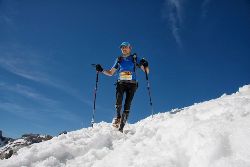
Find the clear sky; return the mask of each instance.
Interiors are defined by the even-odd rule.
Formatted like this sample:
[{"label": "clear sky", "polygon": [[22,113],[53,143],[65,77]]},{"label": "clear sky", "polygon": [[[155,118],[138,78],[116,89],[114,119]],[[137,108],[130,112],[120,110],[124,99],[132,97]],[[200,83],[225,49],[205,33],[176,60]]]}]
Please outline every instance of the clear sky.
[{"label": "clear sky", "polygon": [[[168,111],[175,108],[180,108],[221,96],[224,93],[230,94],[236,91],[239,87],[250,83],[250,1],[246,0],[191,0],[129,0],[125,1],[115,0],[102,1],[98,0],[36,0],[0,0],[0,128],[5,136],[18,137],[24,133],[38,133],[55,135],[64,130],[68,131],[90,126],[93,106],[93,92],[95,84],[95,71],[89,64],[94,63],[99,63],[106,69],[110,68],[120,53],[119,44],[124,41],[128,41],[132,44],[134,52],[148,60],[151,69],[149,77],[151,86],[153,106],[155,113]],[[115,88],[114,84],[117,76],[111,77],[100,75],[97,96],[96,122],[105,121],[110,122],[115,114]],[[144,72],[138,70],[139,87],[133,100],[129,122],[133,123],[151,115]]]}]

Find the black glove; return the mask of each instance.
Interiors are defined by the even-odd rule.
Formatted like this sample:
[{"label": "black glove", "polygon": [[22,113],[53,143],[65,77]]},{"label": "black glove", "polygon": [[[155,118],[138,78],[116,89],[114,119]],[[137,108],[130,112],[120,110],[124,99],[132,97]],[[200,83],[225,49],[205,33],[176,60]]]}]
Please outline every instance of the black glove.
[{"label": "black glove", "polygon": [[101,72],[103,72],[103,69],[100,64],[97,64],[96,67],[96,71]]},{"label": "black glove", "polygon": [[140,60],[140,65],[144,66],[145,67],[143,68],[148,67],[148,63],[144,58]]}]

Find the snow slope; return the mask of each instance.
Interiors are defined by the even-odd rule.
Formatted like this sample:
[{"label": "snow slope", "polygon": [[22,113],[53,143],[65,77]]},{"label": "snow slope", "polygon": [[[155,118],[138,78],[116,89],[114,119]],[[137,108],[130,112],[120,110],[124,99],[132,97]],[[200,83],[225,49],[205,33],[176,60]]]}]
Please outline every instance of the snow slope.
[{"label": "snow slope", "polygon": [[118,167],[250,167],[250,84],[239,89],[237,93],[230,95],[224,95],[220,98],[201,103],[185,108],[179,112],[173,110],[174,115],[169,112],[156,114],[153,119],[149,117],[135,124],[128,124],[125,129],[127,133],[123,134],[113,129],[110,123],[103,122],[96,124],[94,128],[88,128],[75,131],[55,137],[52,140],[33,145],[28,148],[24,148],[18,151],[18,155],[13,156],[9,159],[0,161],[0,167],[18,167],[22,166],[41,167],[51,166],[52,167],[111,167],[113,166]]}]

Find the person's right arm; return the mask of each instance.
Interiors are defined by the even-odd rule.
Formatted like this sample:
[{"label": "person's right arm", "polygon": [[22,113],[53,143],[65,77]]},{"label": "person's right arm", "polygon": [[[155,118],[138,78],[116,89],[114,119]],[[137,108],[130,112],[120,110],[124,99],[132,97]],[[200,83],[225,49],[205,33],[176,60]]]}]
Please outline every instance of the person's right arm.
[{"label": "person's right arm", "polygon": [[105,70],[100,66],[102,65],[98,64],[96,66],[96,70],[103,73],[104,74],[108,76],[113,76],[113,75],[116,71],[118,67],[118,58],[116,59],[114,64],[110,70]]},{"label": "person's right arm", "polygon": [[111,70],[103,70],[103,72],[102,73],[108,76],[113,76],[113,75],[116,71],[118,69],[114,68],[109,69]]}]

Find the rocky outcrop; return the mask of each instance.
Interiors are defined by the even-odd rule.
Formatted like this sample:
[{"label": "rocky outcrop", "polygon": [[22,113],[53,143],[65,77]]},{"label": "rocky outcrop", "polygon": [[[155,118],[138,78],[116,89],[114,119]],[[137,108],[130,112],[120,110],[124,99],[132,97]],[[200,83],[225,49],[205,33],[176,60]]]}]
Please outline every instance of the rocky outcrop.
[{"label": "rocky outcrop", "polygon": [[0,129],[0,148],[4,146],[10,142],[15,140],[14,139],[5,137],[3,137],[2,132]]},{"label": "rocky outcrop", "polygon": [[48,135],[30,134],[24,134],[20,139],[16,139],[16,140],[10,138],[6,138],[2,136],[0,136],[0,141],[2,141],[2,145],[0,148],[0,159],[6,159],[10,158],[13,154],[16,154],[18,150],[24,147],[26,147],[32,144],[37,143],[38,143],[52,139],[52,136]]},{"label": "rocky outcrop", "polygon": [[61,131],[63,132],[59,133],[59,135],[66,134],[67,134],[67,131]]}]

